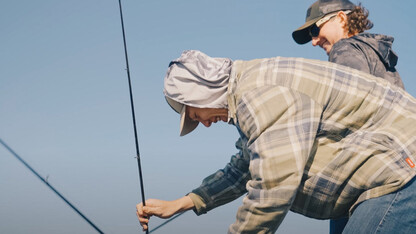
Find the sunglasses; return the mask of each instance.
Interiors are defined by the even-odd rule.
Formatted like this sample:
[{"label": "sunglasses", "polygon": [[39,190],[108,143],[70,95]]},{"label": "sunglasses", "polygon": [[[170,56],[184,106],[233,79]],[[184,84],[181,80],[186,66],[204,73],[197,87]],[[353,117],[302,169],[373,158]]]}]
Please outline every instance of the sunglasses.
[{"label": "sunglasses", "polygon": [[315,24],[313,24],[309,29],[309,35],[312,37],[318,37],[320,32],[320,28]]},{"label": "sunglasses", "polygon": [[318,37],[320,32],[320,26],[321,26],[325,23],[332,19],[333,17],[337,16],[337,13],[333,13],[335,14],[328,15],[323,18],[319,20],[314,24],[310,27],[309,28],[309,35],[312,37]]}]

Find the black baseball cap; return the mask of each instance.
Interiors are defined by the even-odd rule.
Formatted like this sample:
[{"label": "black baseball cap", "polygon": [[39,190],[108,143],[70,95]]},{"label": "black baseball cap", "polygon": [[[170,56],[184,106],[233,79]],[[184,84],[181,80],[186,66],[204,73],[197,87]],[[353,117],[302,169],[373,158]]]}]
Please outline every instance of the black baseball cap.
[{"label": "black baseball cap", "polygon": [[306,17],[305,24],[300,27],[293,32],[292,36],[296,43],[300,44],[304,44],[312,40],[311,36],[309,34],[309,28],[313,25],[319,20],[327,15],[338,11],[353,10],[356,5],[351,2],[347,0],[318,0],[309,7],[307,11]]}]

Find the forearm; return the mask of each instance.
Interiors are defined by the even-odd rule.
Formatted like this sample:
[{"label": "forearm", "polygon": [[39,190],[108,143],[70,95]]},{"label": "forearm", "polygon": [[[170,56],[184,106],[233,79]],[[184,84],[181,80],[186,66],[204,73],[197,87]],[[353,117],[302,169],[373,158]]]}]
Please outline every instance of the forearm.
[{"label": "forearm", "polygon": [[178,206],[176,214],[177,213],[178,213],[190,210],[194,208],[195,207],[194,203],[189,195],[187,195],[174,201]]},{"label": "forearm", "polygon": [[246,183],[250,178],[250,174],[248,169],[249,163],[249,155],[243,145],[246,145],[241,138],[236,143],[236,148],[241,151],[232,157],[230,161],[225,168],[216,172],[204,179],[201,185],[189,194],[195,205],[194,210],[197,215],[203,214],[212,209],[234,200],[247,192],[246,187]]},{"label": "forearm", "polygon": [[194,204],[188,195],[173,201],[167,201],[156,199],[150,199],[146,200],[146,206],[143,206],[143,202],[136,205],[137,212],[137,216],[143,228],[143,230],[147,230],[148,226],[149,219],[152,215],[162,218],[169,218],[174,215],[191,209],[194,207]]},{"label": "forearm", "polygon": [[239,173],[230,173],[229,169],[224,169],[226,170],[221,170],[206,178],[201,186],[193,190],[191,194],[194,194],[194,198],[195,208],[194,210],[197,215],[203,214],[215,208],[232,201],[236,199],[247,192],[246,187],[245,187],[248,180],[250,178],[248,173],[240,174],[238,176],[234,176]]}]

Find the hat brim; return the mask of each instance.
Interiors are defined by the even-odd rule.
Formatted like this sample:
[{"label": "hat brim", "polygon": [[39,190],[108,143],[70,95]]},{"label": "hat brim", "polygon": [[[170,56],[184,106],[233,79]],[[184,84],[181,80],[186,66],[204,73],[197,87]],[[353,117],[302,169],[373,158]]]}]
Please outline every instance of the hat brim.
[{"label": "hat brim", "polygon": [[186,115],[186,105],[183,105],[182,109],[180,113],[181,117],[180,124],[180,136],[183,136],[191,132],[197,127],[199,123],[198,121],[194,121],[191,119]]},{"label": "hat brim", "polygon": [[301,44],[305,44],[312,40],[311,36],[309,34],[309,28],[318,21],[318,20],[323,17],[317,17],[319,18],[312,19],[308,21],[303,25],[297,29],[292,33],[292,36],[296,43]]},{"label": "hat brim", "polygon": [[191,132],[197,127],[199,123],[198,121],[194,121],[187,116],[186,113],[186,105],[185,105],[174,100],[166,96],[165,97],[165,98],[168,103],[173,110],[180,114],[180,136],[183,136]]}]

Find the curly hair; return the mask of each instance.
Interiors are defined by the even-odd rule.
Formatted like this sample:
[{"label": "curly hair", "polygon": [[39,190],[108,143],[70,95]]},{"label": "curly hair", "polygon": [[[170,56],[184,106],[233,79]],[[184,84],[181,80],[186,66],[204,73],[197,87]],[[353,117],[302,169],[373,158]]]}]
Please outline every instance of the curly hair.
[{"label": "curly hair", "polygon": [[368,10],[363,7],[362,7],[361,3],[353,9],[351,13],[348,14],[348,16],[346,28],[349,34],[356,34],[361,33],[372,28],[373,27],[373,23],[368,19],[369,14]]}]

